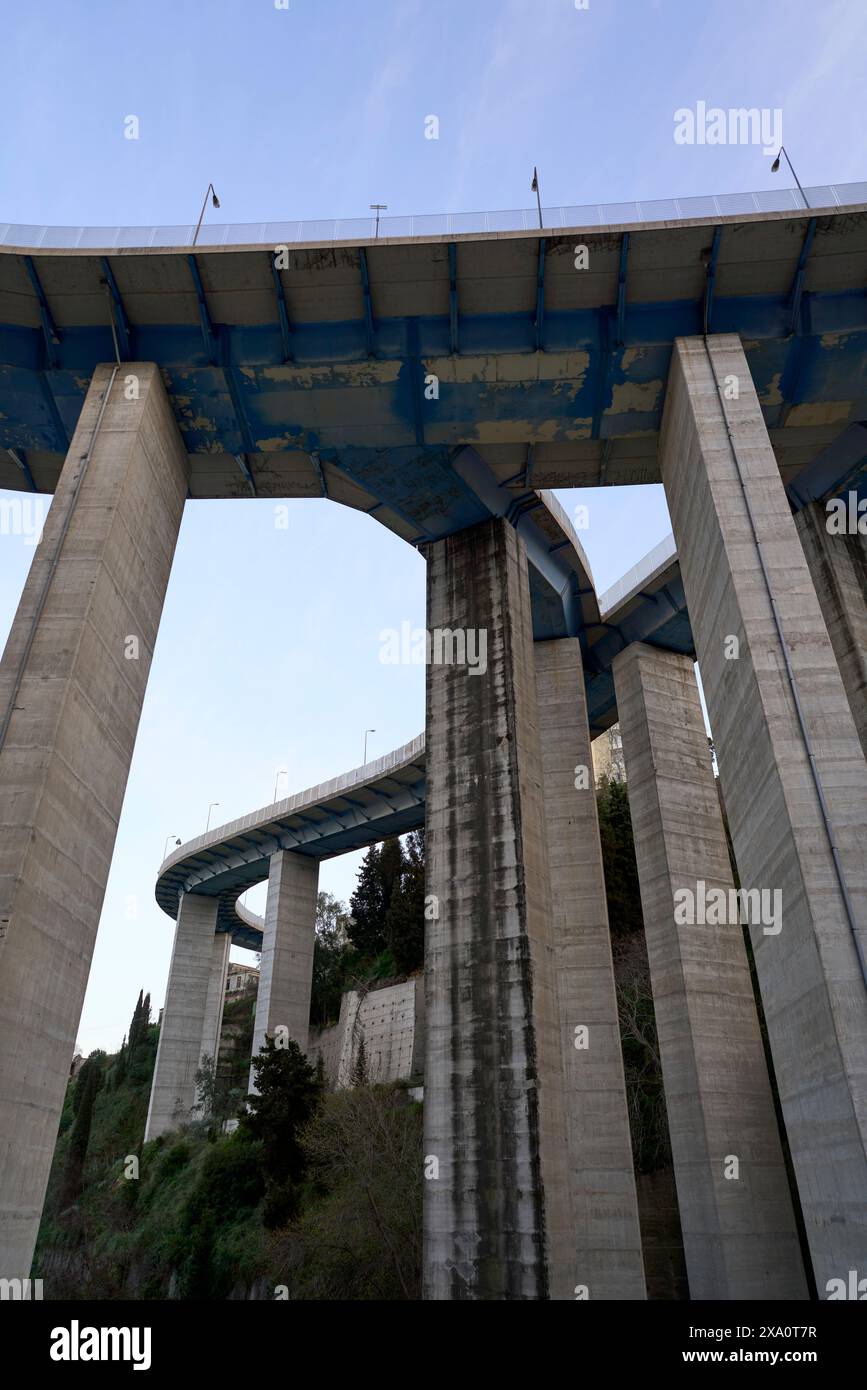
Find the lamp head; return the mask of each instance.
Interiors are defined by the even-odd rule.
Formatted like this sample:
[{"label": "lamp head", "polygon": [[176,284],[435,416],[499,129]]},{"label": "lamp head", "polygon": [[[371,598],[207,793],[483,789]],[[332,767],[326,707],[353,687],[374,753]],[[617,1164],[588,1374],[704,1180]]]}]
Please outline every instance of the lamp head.
[{"label": "lamp head", "polygon": [[212,205],[215,209],[219,209],[220,203],[218,198],[215,192],[213,192],[212,197]]},{"label": "lamp head", "polygon": [[778,172],[780,165],[780,156],[778,155],[774,161],[771,167],[771,172],[774,173]]}]

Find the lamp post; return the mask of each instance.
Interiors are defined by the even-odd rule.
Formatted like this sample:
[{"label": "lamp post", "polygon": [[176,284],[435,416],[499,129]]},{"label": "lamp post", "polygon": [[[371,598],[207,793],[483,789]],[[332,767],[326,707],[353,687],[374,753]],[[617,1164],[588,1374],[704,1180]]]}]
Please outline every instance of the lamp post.
[{"label": "lamp post", "polygon": [[208,188],[206,192],[201,211],[195,231],[192,245],[196,246],[197,238],[202,224],[209,193],[212,197],[212,205],[215,209],[219,209],[220,203],[215,191],[212,183],[209,183]]},{"label": "lamp post", "polygon": [[543,228],[543,222],[540,192],[540,187],[537,169],[534,165],[532,184],[531,182],[531,191],[535,192],[537,196],[537,200],[539,223],[540,230]]},{"label": "lamp post", "polygon": [[380,212],[388,210],[388,205],[379,203],[370,204],[370,209],[375,211],[376,215],[375,224],[375,236],[378,240],[380,217]]},{"label": "lamp post", "polygon": [[377,732],[375,729],[369,729],[365,731],[364,738],[364,744],[363,765],[366,765],[366,758],[367,740],[369,733]]},{"label": "lamp post", "polygon": [[164,847],[163,860],[165,860],[169,841],[174,838],[174,842],[176,847],[181,845],[181,839],[170,833],[166,838]]},{"label": "lamp post", "polygon": [[209,829],[210,823],[210,817],[212,809],[213,809],[221,804],[218,802],[214,802],[209,805],[207,821],[206,828],[206,834]]},{"label": "lamp post", "polygon": [[272,800],[276,803],[277,795],[277,790],[279,782],[279,778],[283,775],[288,775],[288,774],[286,769],[278,769],[275,781],[274,794]]},{"label": "lamp post", "polygon": [[780,152],[778,154],[771,167],[771,172],[774,173],[778,172],[780,165],[780,159],[783,154],[797,185],[798,189],[806,207],[810,206],[787,152],[785,151],[785,147],[781,146]]}]

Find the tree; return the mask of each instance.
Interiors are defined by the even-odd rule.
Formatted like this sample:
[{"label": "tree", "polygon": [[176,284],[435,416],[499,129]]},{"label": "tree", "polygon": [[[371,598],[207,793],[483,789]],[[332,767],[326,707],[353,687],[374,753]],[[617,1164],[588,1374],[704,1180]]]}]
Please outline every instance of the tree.
[{"label": "tree", "polygon": [[597,792],[597,799],[610,929],[613,937],[622,937],[643,930],[643,919],[627,789],[626,784],[603,778]]},{"label": "tree", "polygon": [[397,968],[401,973],[409,974],[423,966],[424,960],[425,898],[425,858],[424,829],[409,833],[406,842],[402,876],[393,893],[386,917],[386,934]]},{"label": "tree", "polygon": [[353,1088],[367,1086],[369,1078],[364,1036],[362,1032],[354,1061],[351,1069],[350,1084]]},{"label": "tree", "polygon": [[348,918],[343,904],[332,895],[319,891],[317,901],[310,1022],[319,1028],[336,1019],[339,1013],[341,996],[347,984],[347,975],[357,955],[347,936]]},{"label": "tree", "polygon": [[380,848],[373,844],[367,851],[359,871],[356,888],[350,900],[350,916],[347,928],[349,939],[362,956],[374,957],[386,947],[384,899],[380,869]]},{"label": "tree", "polygon": [[266,1202],[263,1218],[267,1226],[279,1225],[293,1214],[296,1206],[295,1188],[304,1171],[305,1157],[299,1142],[299,1133],[315,1112],[320,1102],[322,1093],[315,1072],[296,1043],[291,1039],[285,1047],[276,1047],[273,1037],[267,1037],[263,1050],[252,1060],[257,1092],[248,1097],[248,1108],[241,1118],[241,1128],[253,1139],[261,1142],[266,1183]]},{"label": "tree", "polygon": [[76,1117],[71,1131],[67,1154],[62,1197],[62,1205],[67,1206],[76,1200],[82,1188],[84,1169],[90,1137],[95,1099],[102,1081],[102,1064],[106,1054],[98,1051],[91,1054],[84,1062],[76,1080],[76,1087],[73,1096],[73,1109]]}]

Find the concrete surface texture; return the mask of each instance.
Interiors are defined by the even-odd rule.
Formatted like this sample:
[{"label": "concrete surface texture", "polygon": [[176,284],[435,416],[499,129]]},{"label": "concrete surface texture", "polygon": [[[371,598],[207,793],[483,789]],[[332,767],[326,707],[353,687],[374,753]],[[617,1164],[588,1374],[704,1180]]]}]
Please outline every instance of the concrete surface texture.
[{"label": "concrete surface texture", "polygon": [[494,520],[427,547],[428,627],[484,630],[487,635],[487,671],[481,676],[460,665],[427,666],[427,893],[435,897],[438,916],[427,923],[425,957],[426,1014],[425,1151],[428,1176],[424,1184],[425,1296],[431,1299],[527,1299],[572,1297],[577,1278],[568,1179],[562,1053],[556,992],[527,563],[523,544],[508,522]]},{"label": "concrete surface texture", "polygon": [[197,1102],[196,1073],[201,1064],[202,1055],[214,1056],[219,1035],[217,1014],[222,1015],[221,999],[225,977],[225,948],[215,935],[217,900],[185,893],[179,910],[145,1132],[146,1142],[189,1121]]},{"label": "concrete surface texture", "polygon": [[823,503],[810,503],[795,514],[795,523],[810,571],[863,750],[867,757],[867,536],[851,529],[839,534],[828,529],[831,516]]},{"label": "concrete surface texture", "polygon": [[[275,1037],[278,1030],[307,1052],[319,869],[319,859],[289,851],[280,851],[271,858],[253,1043],[254,1057],[262,1050],[267,1036]],[[256,1090],[251,1066],[250,1091]]]},{"label": "concrete surface texture", "polygon": [[635,642],[614,660],[614,670],[628,772],[629,798],[657,1029],[690,1295],[694,1299],[804,1299],[807,1289],[740,922],[679,921],[673,907],[681,890],[698,895],[700,883],[729,892],[734,883],[692,660]]},{"label": "concrete surface texture", "polygon": [[101,365],[95,372],[0,664],[0,1174],[0,1277],[26,1277],[29,1272],[140,713],[187,488],[187,458],[158,370],[153,364],[125,363],[121,369]]},{"label": "concrete surface texture", "polygon": [[[722,788],[742,887],[781,893],[782,927],[776,934],[751,924],[752,940],[780,1094],[820,1296],[830,1279],[864,1266],[867,1255],[867,993],[855,940],[867,933],[867,768],[846,694],[741,345],[734,334],[676,340],[661,438],[661,465],[718,758]],[[822,786],[827,821],[815,780]]]},{"label": "concrete surface texture", "polygon": [[551,925],[559,1022],[557,1029],[564,1073],[570,1187],[573,1206],[573,1236],[575,1279],[593,1299],[644,1299],[645,1282],[605,886],[580,644],[576,638],[533,644],[541,753],[544,825],[551,890]]}]

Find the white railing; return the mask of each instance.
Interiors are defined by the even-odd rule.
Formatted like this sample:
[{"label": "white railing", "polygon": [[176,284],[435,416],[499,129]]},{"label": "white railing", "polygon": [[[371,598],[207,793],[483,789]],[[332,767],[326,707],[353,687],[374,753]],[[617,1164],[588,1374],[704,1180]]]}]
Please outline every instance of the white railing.
[{"label": "white railing", "polygon": [[[283,245],[396,238],[460,235],[464,233],[538,230],[539,212],[534,208],[487,212],[432,214],[383,217],[377,227],[374,218],[314,220],[201,225],[196,246],[203,248],[216,245]],[[805,203],[797,189],[782,189],[757,192],[610,204],[573,205],[542,209],[543,229],[599,227],[805,209]],[[53,227],[0,222],[0,245],[30,250],[63,249],[177,248],[192,245],[194,225],[135,227]],[[821,211],[867,203],[867,181],[805,188],[806,205]]]}]

